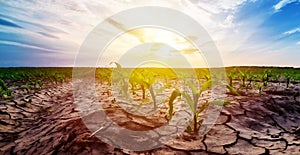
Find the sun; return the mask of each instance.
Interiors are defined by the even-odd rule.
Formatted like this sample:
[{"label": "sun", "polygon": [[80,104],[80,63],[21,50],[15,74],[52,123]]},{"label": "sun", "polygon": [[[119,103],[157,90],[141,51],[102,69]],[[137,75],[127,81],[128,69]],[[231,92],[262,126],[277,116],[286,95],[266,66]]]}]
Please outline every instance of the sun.
[{"label": "sun", "polygon": [[[151,27],[146,27],[142,28],[136,28],[125,32],[114,39],[105,49],[101,58],[98,62],[98,66],[102,66],[114,61],[117,62],[129,51],[138,46],[151,43],[151,47],[146,46],[141,49],[137,50],[131,55],[139,55],[142,57],[150,57],[155,61],[162,61],[166,63],[172,64],[176,64],[175,67],[186,68],[204,66],[206,66],[205,60],[203,58],[200,51],[193,45],[193,41],[197,39],[197,38],[193,36],[189,36],[185,37],[173,31],[167,29]],[[134,59],[129,58],[125,60],[129,63],[124,62],[120,62],[123,66],[134,67],[127,65],[134,61],[138,61]],[[181,63],[184,58],[191,64],[189,65]],[[153,67],[154,65],[147,67]]]}]

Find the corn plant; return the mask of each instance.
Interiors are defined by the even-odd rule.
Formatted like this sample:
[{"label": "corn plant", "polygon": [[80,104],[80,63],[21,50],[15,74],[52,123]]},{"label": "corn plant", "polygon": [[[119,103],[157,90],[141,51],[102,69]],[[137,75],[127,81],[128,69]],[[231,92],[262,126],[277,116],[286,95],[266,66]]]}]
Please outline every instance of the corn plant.
[{"label": "corn plant", "polygon": [[123,69],[122,71],[122,67],[119,63],[115,62],[111,62],[110,64],[115,64],[116,66],[116,68],[114,74],[112,75],[113,77],[114,82],[118,84],[119,84],[121,89],[120,88],[119,93],[124,95],[127,98],[129,98],[128,90],[128,86],[126,71],[125,73]]},{"label": "corn plant", "polygon": [[284,73],[284,77],[286,78],[286,88],[288,88],[290,84],[293,77],[294,73],[295,72],[292,71]]},{"label": "corn plant", "polygon": [[275,74],[273,75],[272,76],[272,77],[275,83],[276,82],[281,82],[279,80],[281,76],[281,74]]},{"label": "corn plant", "polygon": [[246,90],[247,89],[252,87],[252,82],[255,80],[256,76],[251,73],[250,72],[247,76],[248,82],[246,86]]},{"label": "corn plant", "polygon": [[227,72],[227,76],[228,82],[230,87],[233,87],[233,81],[235,77],[236,71],[236,69],[231,70],[228,74]]},{"label": "corn plant", "polygon": [[248,74],[248,71],[239,71],[239,77],[242,82],[242,88],[245,88],[246,87],[246,83],[248,76],[249,72]]},{"label": "corn plant", "polygon": [[32,85],[35,89],[37,89],[41,90],[43,86],[42,80],[33,80],[35,81],[30,81]]},{"label": "corn plant", "polygon": [[0,80],[0,88],[3,90],[7,90],[8,88],[6,83],[1,79]]},{"label": "corn plant", "polygon": [[203,74],[203,78],[204,77],[206,81],[210,81],[211,79],[210,72],[207,70],[205,70]]},{"label": "corn plant", "polygon": [[269,69],[268,69],[264,70],[264,71],[261,75],[261,79],[263,83],[263,86],[266,87],[270,79],[271,75],[271,70]]},{"label": "corn plant", "polygon": [[43,84],[42,80],[36,80],[35,84],[36,83],[37,86],[38,84],[38,88],[41,89],[42,89],[43,85]]},{"label": "corn plant", "polygon": [[96,76],[100,83],[103,84],[108,83],[106,84],[111,85],[111,70],[109,69],[100,69],[102,70],[97,70]]},{"label": "corn plant", "polygon": [[263,90],[264,84],[263,82],[263,84],[259,82],[255,82],[256,87],[257,86],[259,94],[261,94]]},{"label": "corn plant", "polygon": [[72,69],[73,68],[9,68],[7,69],[1,68],[0,74],[0,78],[3,80],[7,80],[11,85],[16,86],[20,86],[22,89],[22,86],[27,84],[28,85],[32,88],[39,90],[46,84],[44,83],[51,82],[52,84],[56,84],[59,82],[64,82],[69,78],[71,77]]},{"label": "corn plant", "polygon": [[0,81],[0,97],[9,98],[13,97],[12,96],[12,91],[8,89],[7,85],[1,78]]},{"label": "corn plant", "polygon": [[174,101],[177,96],[183,96],[188,104],[193,114],[193,133],[197,135],[200,127],[198,120],[198,116],[203,110],[208,105],[204,104],[200,109],[201,110],[197,110],[198,101],[200,97],[201,94],[211,86],[212,82],[211,80],[206,82],[202,85],[202,86],[200,90],[196,89],[198,88],[190,82],[188,82],[188,85],[192,92],[192,96],[190,96],[188,92],[185,90],[184,90],[181,92],[177,89],[173,91],[169,99],[169,120],[173,119],[172,118],[173,112],[173,107]]},{"label": "corn plant", "polygon": [[131,86],[132,95],[135,95],[136,94],[135,90],[138,84],[137,79],[136,81],[136,76],[138,75],[134,75],[137,73],[132,73],[132,74],[129,79],[129,82]]},{"label": "corn plant", "polygon": [[275,74],[271,77],[273,77],[275,83],[276,81],[278,84],[276,87],[276,91],[278,89],[278,85],[279,87],[281,83],[279,79],[280,79],[281,75],[279,74]]},{"label": "corn plant", "polygon": [[22,84],[22,88],[27,91],[28,94],[30,91],[31,86],[27,83],[23,85]]},{"label": "corn plant", "polygon": [[135,81],[141,88],[142,92],[142,99],[145,99],[146,97],[146,90],[148,89],[150,92],[151,97],[155,108],[157,107],[156,102],[156,100],[154,90],[152,85],[154,84],[155,80],[155,75],[153,73],[149,72],[145,71],[147,70],[141,70],[143,71],[135,72],[134,75],[134,80],[132,80],[131,82]]},{"label": "corn plant", "polygon": [[191,110],[193,115],[193,120],[191,120],[191,125],[188,126],[187,130],[191,132],[195,135],[197,135],[199,131],[201,125],[203,121],[204,120],[198,120],[199,114],[203,112],[210,104],[221,106],[225,105],[229,105],[232,104],[231,102],[227,101],[213,101],[209,102],[207,101],[198,108],[199,99],[202,93],[208,89],[212,86],[212,81],[210,80],[208,81],[206,81],[202,86],[200,90],[198,90],[196,86],[190,82],[188,82],[188,86],[191,90],[192,92],[192,96],[190,96],[190,95],[186,90],[180,91],[177,89],[174,90],[169,98],[169,103],[168,101],[169,106],[169,110],[168,112],[169,116],[169,120],[171,120],[173,116],[173,108],[174,102],[177,97],[181,96],[185,99]]}]

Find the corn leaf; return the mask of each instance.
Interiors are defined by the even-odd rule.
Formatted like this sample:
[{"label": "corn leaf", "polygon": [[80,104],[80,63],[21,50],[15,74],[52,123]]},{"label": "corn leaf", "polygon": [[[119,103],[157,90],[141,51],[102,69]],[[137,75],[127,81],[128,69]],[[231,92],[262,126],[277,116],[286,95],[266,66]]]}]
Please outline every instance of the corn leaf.
[{"label": "corn leaf", "polygon": [[198,115],[206,109],[209,105],[209,103],[207,102],[204,104],[203,104],[197,112],[196,115],[198,118]]},{"label": "corn leaf", "polygon": [[0,88],[1,86],[3,90],[7,90],[8,89],[6,84],[1,78],[0,80]]},{"label": "corn leaf", "polygon": [[156,100],[154,91],[152,86],[151,84],[149,88],[151,96],[154,104],[156,107]]},{"label": "corn leaf", "polygon": [[190,81],[186,83],[188,84],[188,85],[191,89],[193,94],[197,94],[197,92],[198,94],[197,89],[194,85],[194,83],[193,85]]},{"label": "corn leaf", "polygon": [[185,90],[184,92],[182,92],[183,97],[185,98],[189,105],[191,110],[192,110],[193,113],[195,113],[195,106],[194,102],[190,96]]},{"label": "corn leaf", "polygon": [[229,101],[225,100],[225,101],[216,100],[216,101],[207,102],[210,104],[221,106],[232,105],[233,103]]},{"label": "corn leaf", "polygon": [[226,86],[231,93],[237,96],[241,96],[236,90],[236,89],[230,86],[231,85],[226,85]]},{"label": "corn leaf", "polygon": [[199,100],[200,94],[198,92],[197,94],[193,94],[194,107],[196,107],[198,103],[198,98]]},{"label": "corn leaf", "polygon": [[173,91],[169,99],[169,120],[171,120],[173,115],[173,104],[175,103],[173,103],[176,98],[181,95],[180,91],[177,89]]},{"label": "corn leaf", "polygon": [[110,65],[114,63],[117,67],[117,69],[121,69],[122,68],[120,64],[116,62],[111,62]]},{"label": "corn leaf", "polygon": [[203,84],[199,93],[200,94],[206,90],[211,87],[212,83],[212,81],[210,80],[208,81],[207,81]]}]

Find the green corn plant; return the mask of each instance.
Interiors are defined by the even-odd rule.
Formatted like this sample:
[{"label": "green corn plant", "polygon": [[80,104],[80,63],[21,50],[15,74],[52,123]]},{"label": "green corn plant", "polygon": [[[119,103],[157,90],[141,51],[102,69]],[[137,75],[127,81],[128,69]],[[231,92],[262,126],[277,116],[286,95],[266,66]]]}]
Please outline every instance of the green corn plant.
[{"label": "green corn plant", "polygon": [[116,66],[115,72],[113,73],[116,73],[112,76],[114,76],[114,80],[120,84],[121,90],[120,88],[120,93],[123,93],[127,99],[128,97],[129,99],[128,89],[128,85],[126,73],[122,68],[121,64],[120,64],[116,62],[111,62],[110,65],[113,64],[117,65]]},{"label": "green corn plant", "polygon": [[294,73],[295,72],[292,71],[284,73],[284,77],[286,78],[286,88],[288,88],[293,77]]},{"label": "green corn plant", "polygon": [[136,80],[137,84],[139,84],[141,88],[142,92],[142,99],[145,99],[146,97],[146,95],[145,95],[147,88],[149,91],[155,108],[157,107],[156,103],[156,99],[154,90],[152,85],[154,84],[155,80],[155,75],[153,73],[149,72],[145,71],[147,70],[143,70],[139,72],[136,72]]},{"label": "green corn plant", "polygon": [[18,78],[13,74],[11,74],[10,77],[11,80],[16,81]]},{"label": "green corn plant", "polygon": [[36,84],[40,87],[37,88],[42,89],[43,85],[43,84],[42,80],[36,80]]},{"label": "green corn plant", "polygon": [[300,74],[295,74],[294,76],[294,80],[297,80],[295,81],[300,82]]},{"label": "green corn plant", "polygon": [[6,93],[5,92],[7,89],[6,83],[1,79],[0,80],[0,97],[4,97],[2,96]]},{"label": "green corn plant", "polygon": [[1,89],[5,91],[9,89],[8,88],[5,82],[1,79],[0,80],[0,85]]},{"label": "green corn plant", "polygon": [[233,87],[233,81],[235,77],[236,71],[235,67],[234,69],[231,70],[227,75],[228,82],[230,87]]},{"label": "green corn plant", "polygon": [[0,97],[8,98],[12,98],[12,91],[8,89],[7,85],[1,78],[0,80]]},{"label": "green corn plant", "polygon": [[210,81],[211,80],[211,76],[209,71],[207,70],[203,73],[203,77],[204,77],[206,81]]},{"label": "green corn plant", "polygon": [[239,77],[242,82],[242,87],[245,88],[246,87],[246,83],[248,76],[249,72],[248,74],[248,71],[240,71],[239,69]]},{"label": "green corn plant", "polygon": [[199,126],[198,118],[198,114],[203,111],[204,108],[205,110],[205,104],[198,112],[197,109],[198,101],[200,97],[201,94],[206,90],[211,87],[212,83],[211,79],[210,81],[206,81],[202,86],[200,90],[198,90],[196,86],[194,86],[191,82],[187,82],[189,87],[192,91],[192,97],[190,96],[186,90],[185,90],[181,92],[178,90],[177,89],[173,91],[170,98],[169,99],[169,117],[170,121],[172,119],[173,111],[173,105],[174,99],[178,96],[183,96],[188,104],[193,114],[193,132],[194,134],[198,134],[198,128],[199,130],[198,124]]},{"label": "green corn plant", "polygon": [[42,89],[43,84],[42,81],[43,80],[33,80],[35,81],[31,81],[31,83],[35,89],[40,89],[38,90]]},{"label": "green corn plant", "polygon": [[1,86],[0,88],[0,97],[3,97],[4,93],[5,93],[4,90],[2,90]]},{"label": "green corn plant", "polygon": [[[199,83],[201,83],[201,79],[205,79],[205,81],[209,81],[211,79],[209,70],[207,69],[203,69],[205,70],[196,70],[196,75]],[[180,76],[185,79],[187,79],[185,77],[189,76],[187,75],[183,76]]]},{"label": "green corn plant", "polygon": [[56,82],[59,83],[63,83],[65,78],[63,74],[57,73],[55,75]]},{"label": "green corn plant", "polygon": [[22,85],[22,88],[26,90],[28,94],[30,90],[30,86],[27,82],[26,84]]},{"label": "green corn plant", "polygon": [[169,112],[168,110],[169,116],[169,120],[171,120],[173,116],[173,108],[174,100],[179,96],[181,96],[181,92],[177,89],[175,89],[172,93],[169,99],[168,106],[169,104]]},{"label": "green corn plant", "polygon": [[12,97],[12,91],[8,89],[8,90],[5,91],[3,95],[4,95],[4,98],[11,99]]},{"label": "green corn plant", "polygon": [[[235,68],[231,70],[230,71],[227,75],[228,84],[225,85],[228,90],[229,90],[231,94],[237,96],[241,96],[233,86],[233,81],[237,72],[237,69]],[[244,74],[246,75],[243,71],[242,73],[244,76]],[[240,73],[241,75],[241,72]]]},{"label": "green corn plant", "polygon": [[51,84],[53,85],[55,82],[54,78],[50,77],[49,79]]},{"label": "green corn plant", "polygon": [[270,69],[266,69],[266,71],[265,69],[262,75],[261,73],[261,77],[263,84],[263,86],[266,87],[270,79],[271,75],[271,70]]},{"label": "green corn plant", "polygon": [[212,83],[211,79],[203,84],[200,90],[197,89],[192,83],[188,82],[188,85],[189,87],[192,91],[192,96],[190,96],[186,90],[185,90],[181,92],[177,89],[174,90],[169,98],[169,110],[168,112],[169,116],[169,120],[171,120],[173,116],[173,110],[174,102],[176,98],[181,96],[186,99],[186,101],[188,104],[193,114],[193,120],[191,121],[191,125],[188,125],[187,130],[188,132],[192,132],[195,135],[197,135],[203,120],[198,120],[199,114],[203,112],[210,104],[221,106],[226,105],[231,105],[232,103],[228,101],[213,101],[209,102],[207,101],[198,108],[198,101],[200,97],[200,96],[203,92],[211,87]]},{"label": "green corn plant", "polygon": [[98,71],[97,69],[97,72],[96,76],[100,83],[103,84],[108,83],[106,84],[111,85],[111,70],[109,69],[99,69]]},{"label": "green corn plant", "polygon": [[254,82],[258,89],[259,93],[260,94],[261,94],[264,86],[265,85],[259,82]]},{"label": "green corn plant", "polygon": [[280,83],[281,83],[279,79],[280,79],[281,75],[282,74],[275,74],[271,77],[273,77],[275,83],[276,81],[278,84],[276,87],[276,91],[278,88],[279,85],[280,87]]},{"label": "green corn plant", "polygon": [[252,87],[252,82],[255,80],[256,76],[251,73],[250,72],[247,76],[248,82],[246,86],[246,90],[247,89]]},{"label": "green corn plant", "polygon": [[274,78],[274,82],[279,82],[277,83],[281,82],[279,80],[281,76],[281,74],[274,74],[275,75],[272,75],[273,80]]},{"label": "green corn plant", "polygon": [[137,73],[133,72],[130,77],[129,80],[129,82],[131,86],[132,95],[135,95],[136,94],[135,90],[138,84],[138,79],[137,81],[138,76]]}]

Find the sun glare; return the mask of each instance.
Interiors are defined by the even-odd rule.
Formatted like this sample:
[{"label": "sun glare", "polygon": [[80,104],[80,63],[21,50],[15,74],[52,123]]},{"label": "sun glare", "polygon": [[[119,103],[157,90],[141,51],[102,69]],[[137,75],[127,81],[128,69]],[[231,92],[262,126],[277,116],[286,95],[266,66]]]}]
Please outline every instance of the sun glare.
[{"label": "sun glare", "polygon": [[[98,66],[106,66],[111,62],[118,62],[127,52],[131,50],[133,51],[131,55],[127,54],[126,61],[120,62],[123,66],[128,67],[134,67],[129,65],[132,61],[136,61],[135,55],[139,55],[141,57],[151,57],[152,60],[157,61],[162,61],[166,63],[173,64],[177,63],[181,65],[175,65],[175,67],[188,67],[186,68],[195,67],[205,67],[207,66],[203,57],[200,52],[191,42],[197,38],[191,36],[189,37],[183,37],[176,33],[171,31],[160,28],[137,28],[139,29],[134,29],[120,35],[111,42],[104,51],[102,56],[98,62]],[[151,44],[151,45],[141,48],[133,50],[133,48],[146,44]],[[180,64],[182,59],[186,59],[189,64]],[[157,65],[153,64],[152,65],[148,65],[148,67],[157,67]]]}]

